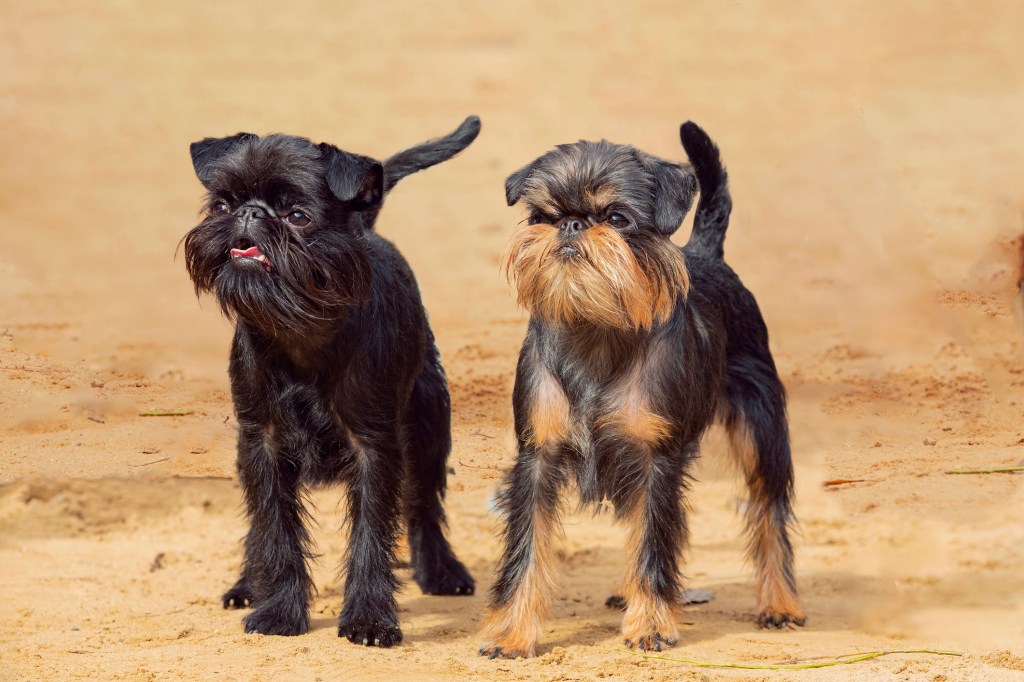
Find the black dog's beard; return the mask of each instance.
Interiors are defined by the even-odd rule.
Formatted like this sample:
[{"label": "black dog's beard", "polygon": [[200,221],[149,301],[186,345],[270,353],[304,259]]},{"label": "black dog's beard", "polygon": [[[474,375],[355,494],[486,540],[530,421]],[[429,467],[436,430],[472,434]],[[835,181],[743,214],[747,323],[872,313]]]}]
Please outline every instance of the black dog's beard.
[{"label": "black dog's beard", "polygon": [[190,231],[183,240],[187,269],[197,291],[214,293],[223,312],[230,319],[241,318],[270,333],[287,332],[311,334],[342,317],[347,309],[365,300],[370,292],[369,261],[359,238],[339,231],[321,230],[312,234],[309,243],[289,230],[257,229],[250,236],[271,264],[269,272],[256,263],[233,263],[228,253],[237,234],[234,217],[208,219]]}]

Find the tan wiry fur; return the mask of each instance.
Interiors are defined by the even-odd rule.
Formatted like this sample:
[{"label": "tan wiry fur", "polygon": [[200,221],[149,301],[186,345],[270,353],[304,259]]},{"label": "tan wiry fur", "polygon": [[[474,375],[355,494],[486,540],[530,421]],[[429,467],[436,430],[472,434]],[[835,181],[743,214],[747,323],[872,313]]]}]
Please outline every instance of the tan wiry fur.
[{"label": "tan wiry fur", "polygon": [[505,254],[505,272],[515,285],[519,303],[550,323],[563,324],[581,320],[617,328],[646,330],[670,317],[680,296],[686,296],[689,283],[684,257],[679,249],[670,244],[657,246],[660,268],[640,262],[623,237],[608,225],[598,224],[584,230],[572,245],[580,250],[582,256],[565,259],[554,252],[563,245],[557,227],[544,224],[526,225],[516,232]]},{"label": "tan wiry fur", "polygon": [[764,617],[786,616],[791,622],[802,622],[805,616],[797,596],[787,579],[785,569],[786,553],[781,541],[780,526],[781,521],[773,518],[773,509],[757,471],[757,451],[744,421],[740,418],[733,427],[727,430],[732,452],[749,486],[750,494],[746,514],[747,529],[750,534],[749,554],[754,564],[758,589],[758,612]]},{"label": "tan wiry fur", "polygon": [[629,532],[627,550],[627,572],[622,592],[627,605],[622,624],[622,634],[629,646],[636,646],[644,650],[651,650],[658,641],[668,645],[674,644],[679,638],[678,622],[681,609],[681,599],[669,602],[659,598],[654,594],[648,579],[640,564],[641,553],[647,528],[644,516],[645,500],[639,500],[629,521]]},{"label": "tan wiry fur", "polygon": [[539,511],[534,513],[528,568],[510,601],[498,609],[489,609],[484,619],[483,626],[484,643],[480,651],[487,655],[499,649],[503,658],[534,657],[537,642],[542,631],[542,621],[546,616],[554,597],[556,557],[555,546],[559,533],[556,523],[548,514]]}]

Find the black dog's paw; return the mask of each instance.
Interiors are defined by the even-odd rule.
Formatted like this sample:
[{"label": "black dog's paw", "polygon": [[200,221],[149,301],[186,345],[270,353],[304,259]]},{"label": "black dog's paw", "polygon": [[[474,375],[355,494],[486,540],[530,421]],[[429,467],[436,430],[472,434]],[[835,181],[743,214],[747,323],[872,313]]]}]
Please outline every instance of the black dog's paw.
[{"label": "black dog's paw", "polygon": [[238,609],[247,608],[253,605],[254,601],[252,593],[248,586],[247,582],[244,578],[240,580],[222,596],[223,609]]},{"label": "black dog's paw", "polygon": [[339,623],[338,637],[344,637],[354,644],[387,648],[402,642],[403,636],[400,628],[396,625],[353,618]]},{"label": "black dog's paw", "polygon": [[620,595],[612,595],[607,598],[605,602],[605,606],[611,609],[625,611],[627,607],[627,603],[624,597]]},{"label": "black dog's paw", "polygon": [[305,634],[308,630],[309,623],[307,615],[301,611],[291,612],[266,608],[258,608],[243,619],[245,633],[252,634],[291,636]]},{"label": "black dog's paw", "polygon": [[456,559],[452,557],[439,567],[429,571],[417,569],[412,577],[425,595],[455,595],[468,596],[474,594],[475,588],[475,582],[465,567]]}]

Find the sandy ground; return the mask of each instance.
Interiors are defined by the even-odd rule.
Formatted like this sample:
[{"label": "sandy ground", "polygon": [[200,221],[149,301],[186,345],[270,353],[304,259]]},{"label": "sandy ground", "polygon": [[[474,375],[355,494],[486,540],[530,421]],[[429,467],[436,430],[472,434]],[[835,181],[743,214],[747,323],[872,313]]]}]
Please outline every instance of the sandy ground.
[{"label": "sandy ground", "polygon": [[[842,3],[594,3],[584,12],[574,3],[294,2],[282,17],[265,4],[0,1],[0,481],[0,679],[232,679],[1024,680],[1024,508],[1020,475],[947,476],[948,468],[1017,465],[1024,457],[1024,367],[1016,295],[1024,217],[1024,8],[1018,3]],[[846,667],[796,673],[707,669],[622,652],[617,620],[602,604],[622,573],[623,533],[606,517],[570,516],[559,597],[536,660],[493,663],[476,657],[477,629],[498,548],[488,499],[511,459],[510,398],[514,359],[526,325],[498,272],[497,259],[519,215],[502,202],[503,177],[555,143],[602,136],[681,160],[676,126],[689,116],[718,139],[730,169],[736,207],[726,255],[761,301],[790,399],[799,495],[798,569],[808,626],[780,633],[755,630],[752,573],[743,560],[737,482],[724,462],[721,434],[711,433],[692,503],[693,540],[685,568],[691,585],[715,590],[712,603],[686,608],[685,636],[670,655],[751,664],[809,661],[857,651],[924,647],[964,652],[962,658],[903,654]],[[455,416],[449,507],[454,545],[481,585],[473,598],[430,598],[409,587],[400,596],[406,643],[391,651],[358,648],[334,636],[341,595],[336,569],[344,546],[338,490],[316,493],[319,552],[312,632],[299,638],[248,636],[218,598],[238,571],[243,525],[233,464],[234,423],[225,374],[229,327],[209,300],[196,302],[175,247],[195,219],[201,192],[187,157],[190,140],[244,130],[296,132],[377,157],[448,130],[471,112],[485,121],[480,140],[455,161],[403,182],[383,210],[378,229],[401,247],[418,274],[451,379]],[[191,409],[187,417],[141,418],[146,409]]]}]

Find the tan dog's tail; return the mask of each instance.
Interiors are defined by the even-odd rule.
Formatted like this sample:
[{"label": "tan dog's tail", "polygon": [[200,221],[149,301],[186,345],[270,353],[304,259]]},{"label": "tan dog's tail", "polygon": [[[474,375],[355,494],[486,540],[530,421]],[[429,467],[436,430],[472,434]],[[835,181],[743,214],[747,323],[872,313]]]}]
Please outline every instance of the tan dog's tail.
[{"label": "tan dog's tail", "polygon": [[707,134],[694,122],[688,121],[681,125],[680,134],[682,143],[696,172],[700,193],[700,199],[696,210],[693,229],[687,247],[709,257],[722,259],[724,255],[724,241],[731,211],[732,203],[728,188],[727,173],[721,161],[719,150]]}]

